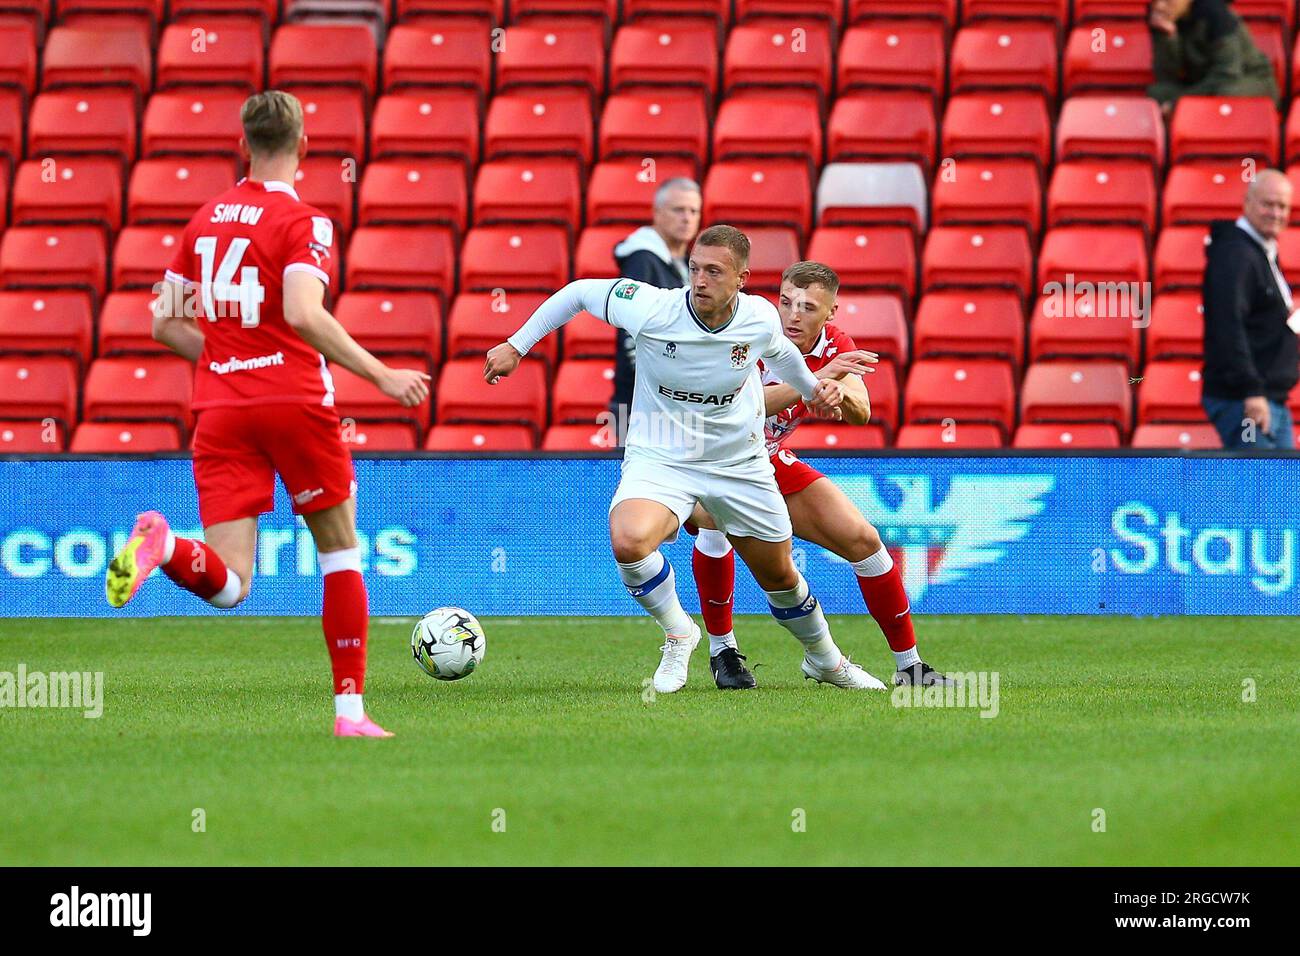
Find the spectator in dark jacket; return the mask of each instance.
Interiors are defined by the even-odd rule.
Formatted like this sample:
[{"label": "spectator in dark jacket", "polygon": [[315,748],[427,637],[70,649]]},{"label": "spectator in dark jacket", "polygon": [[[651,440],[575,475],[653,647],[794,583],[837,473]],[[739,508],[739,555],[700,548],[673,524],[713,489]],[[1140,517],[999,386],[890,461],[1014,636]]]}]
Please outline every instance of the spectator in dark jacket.
[{"label": "spectator in dark jacket", "polygon": [[1150,7],[1149,20],[1153,52],[1153,71],[1157,81],[1148,88],[1148,95],[1158,100],[1167,116],[1179,97],[1187,95],[1224,96],[1267,96],[1277,102],[1279,96],[1272,64],[1255,43],[1248,29],[1223,0],[1154,0]]},{"label": "spectator in dark jacket", "polygon": [[1263,170],[1247,189],[1243,215],[1234,222],[1218,221],[1212,224],[1203,283],[1204,353],[1201,402],[1227,448],[1293,448],[1292,420],[1286,398],[1297,381],[1297,343],[1292,292],[1277,263],[1277,239],[1289,221],[1292,185],[1280,171]]},{"label": "spectator in dark jacket", "polygon": [[[638,228],[615,247],[614,253],[620,276],[635,279],[660,288],[682,288],[689,282],[686,259],[689,246],[699,229],[701,210],[701,194],[699,186],[690,178],[667,179],[655,192],[652,225]],[[635,373],[635,347],[632,337],[622,330],[618,331],[612,411],[624,422],[632,402]]]}]

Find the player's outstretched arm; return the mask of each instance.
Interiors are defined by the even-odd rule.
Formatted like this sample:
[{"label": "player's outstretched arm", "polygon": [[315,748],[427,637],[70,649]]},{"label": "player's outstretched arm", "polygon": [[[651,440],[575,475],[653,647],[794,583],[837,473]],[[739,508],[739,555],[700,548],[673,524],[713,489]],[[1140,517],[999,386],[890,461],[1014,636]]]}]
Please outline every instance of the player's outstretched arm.
[{"label": "player's outstretched arm", "polygon": [[607,303],[610,291],[620,280],[586,279],[571,282],[545,300],[519,330],[487,353],[483,375],[489,384],[493,384],[516,369],[523,356],[547,335],[557,330],[582,311],[588,311],[599,318],[607,320]]},{"label": "player's outstretched arm", "polygon": [[428,397],[430,375],[415,370],[390,368],[358,344],[324,306],[324,282],[305,271],[292,271],[284,276],[283,291],[284,318],[291,328],[330,362],[335,363],[361,376],[376,385],[386,395],[407,407],[418,405]]},{"label": "player's outstretched arm", "polygon": [[204,337],[193,317],[187,313],[185,306],[185,287],[179,282],[164,281],[159,294],[152,304],[152,337],[191,362],[198,361],[204,346]]}]

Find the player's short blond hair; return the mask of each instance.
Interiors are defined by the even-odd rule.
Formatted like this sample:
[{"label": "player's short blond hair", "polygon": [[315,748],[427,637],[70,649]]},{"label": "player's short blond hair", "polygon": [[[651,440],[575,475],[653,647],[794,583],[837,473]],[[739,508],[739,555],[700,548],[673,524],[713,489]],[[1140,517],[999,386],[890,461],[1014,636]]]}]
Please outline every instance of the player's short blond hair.
[{"label": "player's short blond hair", "polygon": [[261,156],[272,156],[296,151],[303,132],[304,124],[303,111],[300,101],[292,94],[277,90],[269,90],[249,97],[242,106],[240,116],[245,140],[251,153]]},{"label": "player's short blond hair", "polygon": [[814,284],[822,285],[833,297],[838,291],[841,282],[837,273],[827,265],[814,261],[799,261],[788,267],[783,273],[781,280],[782,284],[789,282],[798,288],[805,289]]},{"label": "player's short blond hair", "polygon": [[738,271],[744,271],[748,265],[751,247],[748,237],[739,229],[730,225],[721,224],[711,226],[700,232],[695,241],[695,246],[725,247],[731,251],[736,262]]}]

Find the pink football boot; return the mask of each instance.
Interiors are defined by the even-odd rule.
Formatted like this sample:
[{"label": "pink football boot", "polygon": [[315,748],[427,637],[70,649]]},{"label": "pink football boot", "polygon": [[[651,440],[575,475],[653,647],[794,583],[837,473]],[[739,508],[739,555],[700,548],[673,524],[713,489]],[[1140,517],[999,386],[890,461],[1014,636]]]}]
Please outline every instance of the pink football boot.
[{"label": "pink football boot", "polygon": [[334,736],[339,737],[393,737],[393,733],[387,731],[372,721],[368,716],[364,716],[359,720],[355,721],[343,716],[337,716],[334,727]]},{"label": "pink football boot", "polygon": [[139,515],[128,541],[109,564],[105,582],[107,600],[112,607],[120,608],[133,598],[150,573],[163,562],[163,553],[169,529],[167,521],[163,515],[155,511],[149,511]]}]

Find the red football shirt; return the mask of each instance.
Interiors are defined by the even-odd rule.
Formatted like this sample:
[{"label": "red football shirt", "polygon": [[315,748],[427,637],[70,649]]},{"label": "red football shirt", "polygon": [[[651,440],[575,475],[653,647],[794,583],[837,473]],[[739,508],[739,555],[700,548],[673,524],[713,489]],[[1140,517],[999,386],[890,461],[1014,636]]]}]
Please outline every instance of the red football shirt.
[{"label": "red football shirt", "polygon": [[192,406],[196,409],[278,403],[334,404],[333,382],[324,358],[286,323],[283,313],[283,278],[288,272],[303,270],[329,285],[332,268],[333,224],[322,212],[302,202],[291,186],[281,183],[243,180],[202,207],[185,228],[179,249],[165,278],[185,284],[197,312],[196,318],[206,341],[196,370]]},{"label": "red football shirt", "polygon": [[[809,370],[815,373],[826,365],[838,354],[855,350],[856,346],[852,337],[828,322],[808,353],[804,356]],[[805,402],[801,399],[794,404],[767,418],[765,424],[765,438],[769,454],[774,454],[804,418],[810,417]],[[764,364],[761,371],[763,386],[780,383],[781,379]]]}]

